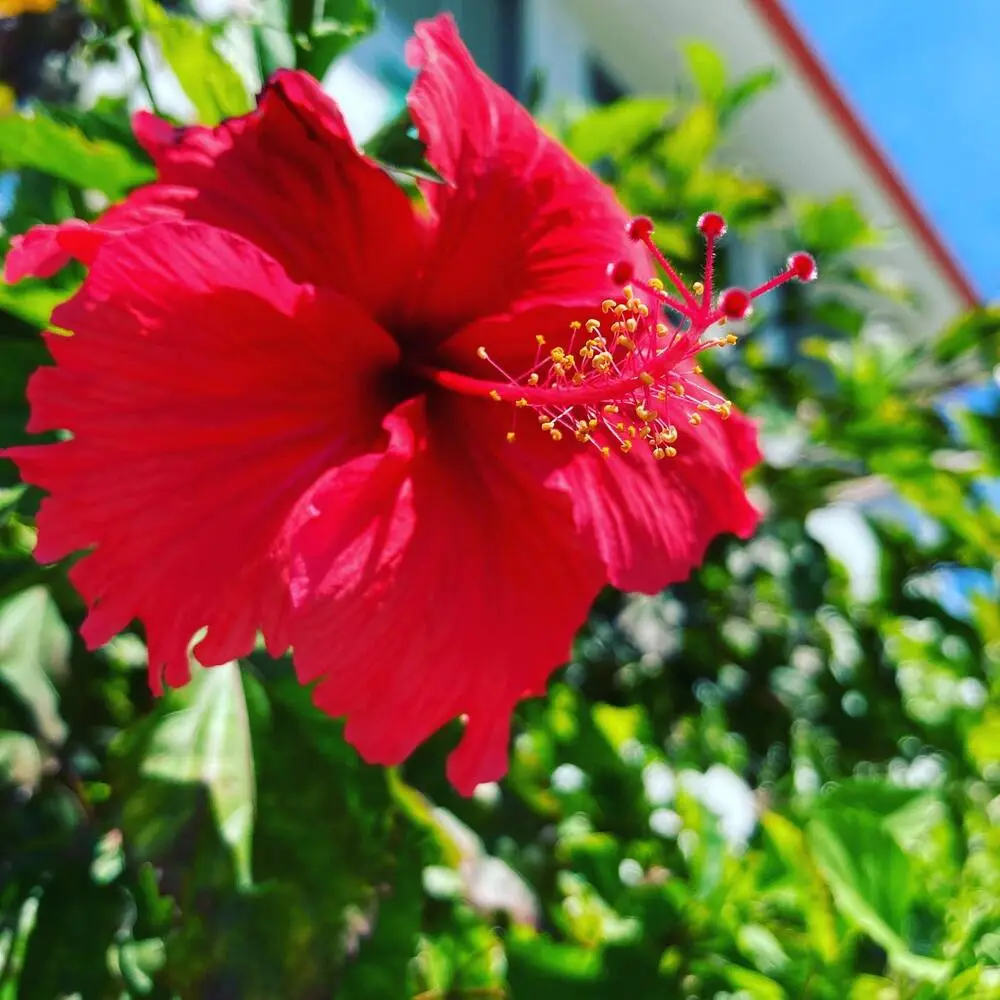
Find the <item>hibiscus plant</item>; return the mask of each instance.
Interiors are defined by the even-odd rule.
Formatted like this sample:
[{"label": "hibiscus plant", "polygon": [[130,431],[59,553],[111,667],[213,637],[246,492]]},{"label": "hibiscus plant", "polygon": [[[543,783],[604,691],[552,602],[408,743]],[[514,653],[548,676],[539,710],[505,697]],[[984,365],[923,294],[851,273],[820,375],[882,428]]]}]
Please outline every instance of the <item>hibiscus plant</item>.
[{"label": "hibiscus plant", "polygon": [[[772,76],[733,81],[706,46],[688,45],[692,85],[675,95],[623,99],[545,127],[477,67],[449,13],[416,24],[405,54],[414,74],[405,110],[361,150],[318,79],[378,22],[369,2],[269,3],[216,25],[150,1],[17,7],[11,31],[73,23],[73,38],[18,61],[17,108],[0,109],[4,276],[0,312],[0,998],[211,998],[682,997],[919,1000],[1000,996],[1000,548],[998,416],[964,392],[1000,372],[1000,320],[983,308],[936,332],[922,325],[919,296],[891,286],[877,269],[877,234],[847,196],[815,204],[725,164],[725,130]],[[85,84],[109,61],[134,82],[128,95],[95,99]],[[163,110],[164,80],[186,100],[187,121]],[[765,266],[747,281],[748,246]]]}]

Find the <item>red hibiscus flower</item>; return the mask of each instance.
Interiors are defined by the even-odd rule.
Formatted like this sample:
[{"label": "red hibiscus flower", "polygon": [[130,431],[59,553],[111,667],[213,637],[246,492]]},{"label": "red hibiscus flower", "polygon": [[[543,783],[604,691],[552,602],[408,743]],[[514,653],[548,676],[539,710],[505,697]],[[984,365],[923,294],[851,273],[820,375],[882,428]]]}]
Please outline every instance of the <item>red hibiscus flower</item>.
[{"label": "red hibiscus flower", "polygon": [[[408,55],[418,72],[408,103],[430,162],[445,182],[424,187],[425,209],[416,208],[389,174],[356,150],[335,104],[303,73],[281,72],[267,85],[254,112],[214,128],[175,128],[148,114],[137,115],[135,132],[156,163],[159,178],[95,222],[39,227],[14,242],[6,263],[8,279],[49,275],[74,258],[90,269],[80,292],[56,310],[47,340],[56,365],[37,371],[30,383],[31,432],[70,431],[59,443],[10,449],[24,478],[48,491],[39,513],[37,558],[46,563],[83,550],[70,575],[89,606],[83,637],[97,647],[137,618],[145,625],[153,689],[187,681],[189,647],[208,665],[248,654],[260,632],[274,655],[293,647],[296,670],[324,711],[347,719],[346,736],[370,762],[397,763],[445,722],[464,716],[464,736],[449,762],[449,777],[462,792],[505,773],[510,716],[520,698],[541,693],[603,584],[652,593],[687,575],[720,531],[747,536],[758,522],[740,478],[759,458],[752,427],[700,379],[694,360],[709,325],[747,310],[749,295],[731,290],[714,303],[711,286],[673,298],[650,276],[650,225],[639,219],[629,229],[615,198],[474,65],[449,16],[418,24]],[[682,315],[681,325],[657,322],[658,298]],[[712,215],[702,225],[710,245],[722,226]],[[801,259],[775,281],[807,270]]]}]

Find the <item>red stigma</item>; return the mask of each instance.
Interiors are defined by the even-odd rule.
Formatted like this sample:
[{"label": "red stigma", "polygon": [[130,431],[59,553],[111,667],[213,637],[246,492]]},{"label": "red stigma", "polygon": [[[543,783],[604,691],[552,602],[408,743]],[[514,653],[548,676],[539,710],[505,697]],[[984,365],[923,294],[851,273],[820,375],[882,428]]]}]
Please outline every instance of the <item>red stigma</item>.
[{"label": "red stigma", "polygon": [[[703,280],[688,284],[652,240],[653,222],[647,217],[633,218],[626,228],[627,237],[645,247],[649,261],[658,263],[664,277],[643,277],[627,259],[608,264],[607,277],[622,289],[618,296],[606,298],[589,318],[581,315],[553,345],[546,334],[537,334],[535,356],[529,367],[511,371],[492,358],[485,346],[479,347],[476,355],[495,372],[494,380],[452,371],[421,369],[423,375],[448,389],[512,406],[512,424],[520,410],[532,410],[542,431],[555,441],[568,440],[594,447],[607,459],[614,451],[626,455],[635,448],[647,449],[655,460],[675,457],[683,437],[708,420],[727,420],[733,405],[703,380],[698,358],[703,351],[736,345],[736,335],[718,328],[728,320],[742,320],[751,314],[753,301],[791,280],[812,280],[817,276],[816,261],[805,252],[791,254],[784,269],[754,289],[730,288],[717,295],[714,291],[715,240],[727,231],[722,215],[710,211],[699,218],[697,227],[707,240]],[[506,440],[513,442],[518,438],[512,425]]]},{"label": "red stigma", "polygon": [[798,281],[807,282],[815,280],[818,276],[818,271],[815,260],[810,253],[802,251],[791,254],[787,261],[787,269]]},{"label": "red stigma", "polygon": [[612,282],[617,285],[625,285],[633,279],[634,271],[632,264],[627,261],[622,260],[609,264],[607,270],[607,275]]},{"label": "red stigma", "polygon": [[721,312],[729,319],[738,320],[746,318],[751,310],[751,294],[741,288],[731,288],[726,290],[720,295],[718,305]]},{"label": "red stigma", "polygon": [[645,216],[640,216],[631,220],[626,226],[626,232],[630,239],[637,242],[643,242],[650,238],[654,231],[654,226],[652,220]]},{"label": "red stigma", "polygon": [[727,226],[724,218],[721,214],[714,212],[706,212],[699,217],[697,224],[698,230],[707,238],[718,238],[724,236],[727,231]]}]

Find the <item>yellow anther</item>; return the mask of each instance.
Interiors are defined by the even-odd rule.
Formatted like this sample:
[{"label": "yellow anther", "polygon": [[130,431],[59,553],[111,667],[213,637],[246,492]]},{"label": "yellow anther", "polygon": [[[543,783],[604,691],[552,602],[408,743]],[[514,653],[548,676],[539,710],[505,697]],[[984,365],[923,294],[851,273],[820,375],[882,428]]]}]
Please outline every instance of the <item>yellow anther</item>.
[{"label": "yellow anther", "polygon": [[703,367],[699,364],[695,364],[692,370],[694,374],[699,375],[703,374]]},{"label": "yellow anther", "polygon": [[564,365],[568,368],[576,367],[576,357],[572,354],[566,354],[563,360]]},{"label": "yellow anther", "polygon": [[653,385],[655,381],[652,375],[647,372],[641,372],[638,377],[643,384],[648,386]]},{"label": "yellow anther", "polygon": [[633,318],[628,318],[625,323],[625,327],[629,334],[633,334],[637,331],[638,324],[637,320]]},{"label": "yellow anther", "polygon": [[622,432],[624,431],[626,426],[624,422],[619,422],[615,424],[615,429]]},{"label": "yellow anther", "polygon": [[619,413],[619,408],[617,404],[610,403],[603,406],[603,412],[610,414],[611,413]]},{"label": "yellow anther", "polygon": [[641,420],[648,423],[656,419],[657,413],[655,409],[645,407],[644,405],[640,403],[636,407],[636,416]]},{"label": "yellow anther", "polygon": [[627,430],[628,436],[633,439],[637,436],[637,430],[634,425],[630,425]]},{"label": "yellow anther", "polygon": [[564,349],[561,347],[555,347],[550,352],[550,357],[553,362],[558,363],[562,362],[566,356]]},{"label": "yellow anther", "polygon": [[726,401],[716,407],[716,413],[724,420],[728,420],[731,414],[732,406],[731,402]]},{"label": "yellow anther", "polygon": [[627,305],[619,303],[615,305],[615,310],[616,315],[620,318],[628,311]]},{"label": "yellow anther", "polygon": [[553,430],[555,426],[554,422],[547,418],[545,418],[541,423],[542,430],[549,432]]},{"label": "yellow anther", "polygon": [[535,338],[538,345],[543,347],[546,342],[544,336],[538,333]]},{"label": "yellow anther", "polygon": [[702,422],[702,418],[700,413],[694,412],[689,416],[688,421],[691,425],[696,426]]},{"label": "yellow anther", "polygon": [[602,373],[609,371],[613,364],[613,357],[609,352],[605,351],[595,355],[592,363],[595,370]]},{"label": "yellow anther", "polygon": [[588,443],[590,440],[590,435],[588,431],[584,430],[578,430],[574,432],[575,439],[581,443]]},{"label": "yellow anther", "polygon": [[515,405],[519,408],[524,408],[528,406],[528,400],[524,397],[517,399]]},{"label": "yellow anther", "polygon": [[738,341],[738,337],[733,334],[729,334],[724,338],[726,345],[735,345]]},{"label": "yellow anther", "polygon": [[622,347],[628,352],[635,351],[636,346],[635,342],[630,338],[624,335],[622,335],[617,338],[617,344]]},{"label": "yellow anther", "polygon": [[587,320],[585,326],[587,331],[592,334],[600,329],[600,321],[594,318],[592,318]]},{"label": "yellow anther", "polygon": [[654,393],[654,398],[660,401],[665,401],[667,397],[666,391],[661,389]]},{"label": "yellow anther", "polygon": [[528,379],[528,386],[534,386],[538,385],[539,381],[539,373],[532,373]]},{"label": "yellow anther", "polygon": [[676,395],[682,397],[684,396],[685,392],[684,386],[680,382],[676,382],[670,385],[670,390]]},{"label": "yellow anther", "polygon": [[637,313],[642,303],[639,299],[632,297],[627,300],[627,307],[631,312]]},{"label": "yellow anther", "polygon": [[667,456],[663,448],[658,447],[653,450],[652,454],[655,459],[660,460],[664,459]]},{"label": "yellow anther", "polygon": [[488,360],[488,355],[485,346],[479,346],[476,351],[478,357],[483,360]]},{"label": "yellow anther", "polygon": [[711,404],[706,401],[702,401],[697,404],[697,409],[703,412],[710,410],[714,408]]},{"label": "yellow anther", "polygon": [[650,287],[657,291],[663,291],[665,287],[664,282],[660,279],[655,277],[650,279],[648,283]]},{"label": "yellow anther", "polygon": [[630,440],[626,440],[621,443],[620,448],[621,451],[626,454],[629,453],[632,447],[632,443]]},{"label": "yellow anther", "polygon": [[575,385],[579,385],[585,381],[585,377],[582,373],[578,372],[573,375],[571,382]]},{"label": "yellow anther", "polygon": [[499,402],[503,400],[500,394],[497,390],[494,389],[489,391],[489,395],[491,399]]},{"label": "yellow anther", "polygon": [[580,330],[582,326],[581,321],[572,321],[568,324],[571,331],[576,332]]},{"label": "yellow anther", "polygon": [[514,431],[509,431],[506,435],[506,441],[509,443],[514,443],[516,439],[516,435]]},{"label": "yellow anther", "polygon": [[603,313],[607,314],[615,309],[617,304],[614,299],[609,299],[602,300],[601,308]]},{"label": "yellow anther", "polygon": [[597,418],[591,417],[587,423],[589,428],[592,430],[597,428],[599,422]]},{"label": "yellow anther", "polygon": [[606,446],[600,448],[600,453],[603,458],[606,459],[610,458],[610,448]]},{"label": "yellow anther", "polygon": [[668,425],[658,434],[658,441],[662,444],[672,444],[677,440],[678,434],[677,428],[672,425]]},{"label": "yellow anther", "polygon": [[703,283],[699,281],[695,281],[692,285],[692,289],[695,294],[701,296],[704,292],[704,287]]},{"label": "yellow anther", "polygon": [[563,435],[561,431],[557,429],[553,429],[549,432],[552,440],[555,441],[560,441]]},{"label": "yellow anther", "polygon": [[626,300],[630,300],[634,299],[634,288],[630,285],[626,285],[623,289],[623,296]]},{"label": "yellow anther", "polygon": [[663,449],[667,458],[672,458],[677,455],[677,451],[675,448],[668,446]]},{"label": "yellow anther", "polygon": [[657,335],[662,337],[667,335],[670,331],[668,326],[662,323],[658,323],[655,328]]},{"label": "yellow anther", "polygon": [[639,303],[636,311],[643,317],[648,317],[649,313],[649,309],[644,303],[640,302]]}]

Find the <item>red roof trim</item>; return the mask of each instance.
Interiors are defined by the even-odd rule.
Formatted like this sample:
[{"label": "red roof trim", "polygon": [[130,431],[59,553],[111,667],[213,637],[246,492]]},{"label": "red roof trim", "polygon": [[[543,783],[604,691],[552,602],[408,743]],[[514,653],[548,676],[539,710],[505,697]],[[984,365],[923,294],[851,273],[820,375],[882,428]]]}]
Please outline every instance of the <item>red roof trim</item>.
[{"label": "red roof trim", "polygon": [[782,5],[781,0],[750,0],[751,4],[770,26],[779,43],[810,85],[831,117],[838,125],[923,243],[927,252],[942,271],[965,304],[970,307],[978,305],[983,301],[968,277],[905,185],[898,172],[892,165],[871,134],[851,108],[814,51]]}]

